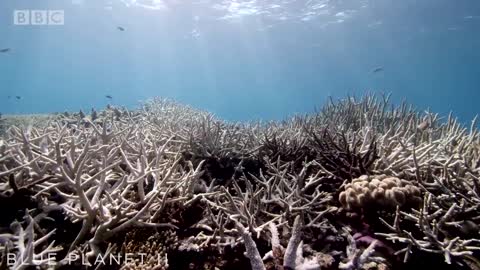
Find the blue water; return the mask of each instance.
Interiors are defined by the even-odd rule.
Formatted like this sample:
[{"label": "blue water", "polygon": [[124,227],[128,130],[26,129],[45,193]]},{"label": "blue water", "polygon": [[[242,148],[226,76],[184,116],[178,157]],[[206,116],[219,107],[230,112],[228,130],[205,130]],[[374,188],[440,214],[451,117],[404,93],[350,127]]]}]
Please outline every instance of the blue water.
[{"label": "blue water", "polygon": [[[152,0],[148,1],[118,0],[103,1],[99,0],[1,0],[0,5],[0,48],[11,48],[10,52],[0,53],[0,113],[39,113],[104,107],[108,103],[134,107],[142,100],[155,96],[167,97],[211,112],[227,120],[281,119],[296,113],[310,112],[324,103],[328,96],[362,95],[367,92],[390,92],[395,102],[405,99],[419,107],[446,115],[451,111],[462,120],[467,121],[479,113],[480,89],[480,2],[476,0],[381,0],[338,1],[318,0],[303,1],[283,0],[216,1],[212,0]],[[13,11],[23,9],[59,9],[65,11],[65,26],[21,26],[13,24]],[[372,73],[376,67],[383,67],[383,71]],[[110,101],[104,95],[112,95],[114,100]]]}]

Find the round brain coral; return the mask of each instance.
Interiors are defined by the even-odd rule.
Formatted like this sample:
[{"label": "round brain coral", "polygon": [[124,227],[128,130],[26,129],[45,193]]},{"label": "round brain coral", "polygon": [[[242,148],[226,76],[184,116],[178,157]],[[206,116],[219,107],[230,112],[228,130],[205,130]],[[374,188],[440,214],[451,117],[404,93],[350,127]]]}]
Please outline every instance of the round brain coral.
[{"label": "round brain coral", "polygon": [[401,206],[407,203],[418,203],[421,199],[421,194],[420,189],[409,181],[395,177],[391,177],[384,175],[373,175],[371,176],[363,175],[358,178],[353,179],[351,183],[346,184],[345,190],[340,193],[339,200],[343,207],[347,209],[362,208],[372,204],[391,207],[392,206]]}]

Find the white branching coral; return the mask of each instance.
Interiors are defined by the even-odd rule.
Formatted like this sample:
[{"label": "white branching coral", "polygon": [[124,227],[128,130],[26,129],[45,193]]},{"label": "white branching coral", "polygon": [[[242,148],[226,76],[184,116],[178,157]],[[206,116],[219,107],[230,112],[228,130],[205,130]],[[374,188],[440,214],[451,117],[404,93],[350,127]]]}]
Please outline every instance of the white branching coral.
[{"label": "white branching coral", "polygon": [[290,269],[294,270],[297,263],[297,250],[299,249],[302,237],[302,233],[301,233],[303,226],[300,216],[296,216],[292,229],[292,234],[286,249],[285,252],[283,265],[286,270]]},{"label": "white branching coral", "polygon": [[347,232],[346,232],[349,245],[347,247],[347,253],[346,251],[348,262],[340,262],[339,269],[353,270],[356,269],[362,269],[363,266],[369,262],[375,262],[380,263],[385,261],[385,258],[373,256],[374,251],[378,241],[376,240],[372,241],[368,247],[363,250],[357,248],[355,241],[351,235]]},{"label": "white branching coral", "polygon": [[[163,133],[151,133],[151,129],[134,124],[141,115],[133,116],[127,120],[113,121],[106,115],[101,122],[93,122],[89,119],[79,119],[75,122],[70,121],[66,125],[63,119],[41,130],[34,128],[25,131],[14,127],[9,130],[11,146],[6,152],[2,166],[9,164],[19,164],[0,172],[2,176],[16,174],[14,181],[20,187],[30,185],[35,198],[48,198],[49,194],[55,193],[62,197],[64,210],[73,221],[82,223],[82,228],[73,242],[67,247],[71,253],[78,245],[90,244],[89,256],[96,256],[102,252],[99,245],[113,236],[131,227],[177,228],[173,224],[154,221],[161,216],[162,208],[169,203],[166,199],[167,194],[177,192],[183,196],[191,196],[190,183],[200,175],[200,165],[192,171],[181,169],[178,165],[180,157],[176,152],[179,142],[173,142],[172,135]],[[47,175],[49,179],[39,182],[37,181]],[[172,109],[176,108],[174,104],[166,103]],[[129,196],[133,190],[135,197]]]},{"label": "white branching coral", "polygon": [[[110,241],[134,228],[148,228],[160,231],[178,230],[184,233],[176,252],[201,252],[214,250],[221,255],[232,247],[244,244],[254,269],[265,269],[261,255],[273,258],[276,266],[293,269],[315,269],[322,259],[318,250],[303,254],[306,246],[321,246],[327,226],[334,234],[351,225],[339,215],[344,209],[370,211],[367,205],[374,204],[382,223],[370,229],[385,241],[405,243],[406,247],[396,252],[407,255],[417,251],[442,254],[447,263],[457,263],[480,249],[478,230],[480,199],[480,137],[474,120],[470,128],[465,128],[450,117],[443,122],[437,114],[417,112],[405,104],[390,109],[388,96],[380,97],[368,96],[362,99],[349,98],[336,103],[332,101],[316,114],[293,118],[284,122],[235,124],[222,121],[207,113],[161,99],[149,100],[139,109],[133,111],[112,107],[89,113],[66,113],[50,118],[46,124],[23,127],[11,126],[0,140],[0,199],[15,208],[18,202],[29,202],[28,207],[49,216],[45,209],[61,209],[63,219],[80,225],[62,245],[66,256],[77,251],[89,259],[112,250],[104,249]],[[359,253],[352,247],[342,264],[346,269],[357,266],[374,249],[373,245]],[[12,224],[18,214],[32,213],[23,209],[15,209],[4,221]],[[272,253],[260,254],[256,247],[265,247],[271,236]],[[325,254],[329,265],[339,256]],[[397,206],[396,218],[387,212]],[[339,236],[341,245],[346,246],[345,236]],[[19,251],[18,240],[11,248]],[[315,232],[320,237],[310,239]]]},{"label": "white branching coral", "polygon": [[264,270],[266,269],[262,261],[262,257],[260,255],[256,245],[251,235],[242,224],[237,222],[236,226],[239,232],[243,239],[246,251],[246,255],[249,259],[251,264],[252,270]]},{"label": "white branching coral", "polygon": [[[3,267],[15,270],[21,270],[28,269],[33,266],[55,265],[56,260],[55,256],[58,251],[62,250],[62,248],[55,245],[54,241],[48,244],[48,239],[55,233],[55,229],[42,236],[40,232],[36,232],[35,227],[39,227],[37,223],[41,216],[37,219],[27,215],[25,218],[26,225],[25,229],[20,222],[15,222],[12,224],[13,234],[6,234],[1,236],[6,240],[3,248],[7,257],[3,259],[5,264]],[[38,251],[41,247],[42,252],[38,252]]]}]

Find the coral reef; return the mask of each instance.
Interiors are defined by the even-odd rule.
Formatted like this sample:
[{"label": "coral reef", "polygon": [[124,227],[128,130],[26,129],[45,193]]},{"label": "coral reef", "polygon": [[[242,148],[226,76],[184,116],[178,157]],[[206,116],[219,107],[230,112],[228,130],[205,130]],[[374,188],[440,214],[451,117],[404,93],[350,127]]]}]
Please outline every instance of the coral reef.
[{"label": "coral reef", "polygon": [[[366,96],[359,99],[351,97],[337,102],[331,101],[315,114],[295,117],[282,122],[256,123],[227,123],[208,113],[162,99],[153,99],[134,110],[110,106],[100,111],[55,114],[39,125],[8,125],[0,140],[0,251],[3,259],[0,268],[25,269],[33,265],[41,269],[270,269],[398,269],[409,267],[437,266],[443,269],[479,269],[480,235],[480,137],[474,120],[470,127],[465,127],[450,116],[445,120],[430,112],[420,113],[405,104],[395,107],[390,105],[388,96]],[[101,258],[123,255],[123,260],[108,265]],[[20,260],[13,262],[7,260],[12,253]],[[133,261],[124,258],[133,253]]]},{"label": "coral reef", "polygon": [[421,201],[420,194],[421,194],[420,189],[409,181],[400,179],[396,177],[387,177],[386,175],[370,176],[364,175],[355,179],[345,185],[345,191],[340,193],[339,199],[343,207],[347,209],[360,208],[364,208],[376,204],[387,207],[388,206],[401,206],[409,202],[417,203]]},{"label": "coral reef", "polygon": [[122,245],[122,254],[131,254],[135,257],[128,261],[124,261],[122,267],[119,269],[126,270],[155,269],[159,270],[164,269],[168,269],[168,259],[166,255],[169,250],[177,248],[176,247],[178,240],[174,232],[168,231],[164,231],[161,233],[143,229],[144,230],[136,230],[128,232]]},{"label": "coral reef", "polygon": [[24,127],[22,128],[27,129],[32,127],[36,127],[38,128],[43,127],[49,124],[49,122],[55,119],[55,115],[43,114],[36,114],[14,115],[4,115],[0,114],[0,136],[4,136],[7,129],[11,126]]}]

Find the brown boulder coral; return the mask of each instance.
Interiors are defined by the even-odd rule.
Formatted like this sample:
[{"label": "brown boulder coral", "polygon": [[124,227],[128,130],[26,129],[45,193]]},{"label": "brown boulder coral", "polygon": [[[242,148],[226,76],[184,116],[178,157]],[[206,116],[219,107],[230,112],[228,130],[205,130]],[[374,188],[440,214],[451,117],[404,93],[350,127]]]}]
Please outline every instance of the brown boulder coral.
[{"label": "brown boulder coral", "polygon": [[175,248],[178,241],[176,234],[172,231],[164,231],[160,233],[155,233],[150,235],[143,230],[134,230],[126,234],[125,242],[123,243],[122,250],[125,255],[133,255],[134,257],[124,263],[121,268],[123,270],[141,270],[145,269],[162,270],[169,269],[167,253],[170,249]]},{"label": "brown boulder coral", "polygon": [[352,182],[345,185],[345,190],[340,193],[339,200],[343,207],[347,209],[362,208],[368,205],[393,206],[401,206],[407,203],[415,203],[421,201],[420,193],[420,189],[409,181],[395,177],[391,177],[384,175],[373,175],[371,176],[363,175],[360,177],[352,180]]}]

